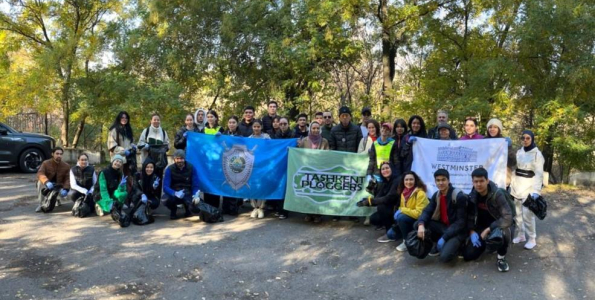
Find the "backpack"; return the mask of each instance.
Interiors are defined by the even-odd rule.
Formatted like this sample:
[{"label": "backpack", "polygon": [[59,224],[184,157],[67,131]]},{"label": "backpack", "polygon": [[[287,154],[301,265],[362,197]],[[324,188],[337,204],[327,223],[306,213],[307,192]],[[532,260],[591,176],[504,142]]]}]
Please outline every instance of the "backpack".
[{"label": "backpack", "polygon": [[506,200],[510,207],[513,220],[514,223],[514,219],[516,216],[516,209],[513,197],[512,197],[508,191],[502,188],[497,188],[499,189],[495,192],[497,193],[499,192],[504,194]]},{"label": "backpack", "polygon": [[[451,196],[451,202],[456,205],[457,199],[456,199],[459,193],[464,191],[460,190],[462,189],[454,188],[452,193]],[[440,193],[439,191],[434,194],[434,201],[438,201],[438,199],[437,198]]]}]

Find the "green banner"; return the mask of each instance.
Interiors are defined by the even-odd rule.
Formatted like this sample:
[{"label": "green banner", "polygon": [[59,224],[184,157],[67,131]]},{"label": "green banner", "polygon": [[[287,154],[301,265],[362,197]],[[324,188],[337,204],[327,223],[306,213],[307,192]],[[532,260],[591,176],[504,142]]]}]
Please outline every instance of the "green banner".
[{"label": "green banner", "polygon": [[369,160],[368,155],[343,152],[293,148],[289,148],[286,191],[284,209],[303,213],[340,216],[369,216],[376,208],[357,207],[356,202],[369,195],[366,191],[367,182],[365,182],[366,172]]}]

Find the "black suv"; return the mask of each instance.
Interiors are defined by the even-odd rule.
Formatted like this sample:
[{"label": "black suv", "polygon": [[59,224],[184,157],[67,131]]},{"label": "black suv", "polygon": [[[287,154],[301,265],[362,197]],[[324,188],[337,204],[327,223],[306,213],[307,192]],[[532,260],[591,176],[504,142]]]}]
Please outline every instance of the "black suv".
[{"label": "black suv", "polygon": [[42,162],[46,159],[51,157],[51,150],[55,144],[55,140],[51,137],[46,135],[31,133],[23,133],[15,130],[6,124],[0,123],[0,168],[8,168],[18,166],[23,172],[32,173],[37,172]]}]

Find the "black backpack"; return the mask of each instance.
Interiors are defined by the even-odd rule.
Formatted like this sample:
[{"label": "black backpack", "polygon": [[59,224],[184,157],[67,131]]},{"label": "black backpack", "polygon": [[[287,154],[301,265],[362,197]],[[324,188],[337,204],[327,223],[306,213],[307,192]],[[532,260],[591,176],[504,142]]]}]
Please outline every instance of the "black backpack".
[{"label": "black backpack", "polygon": [[514,219],[516,216],[516,209],[513,198],[508,191],[502,188],[497,188],[499,189],[495,192],[497,193],[499,192],[504,194],[506,200],[510,207],[512,215],[513,221],[514,223]]}]

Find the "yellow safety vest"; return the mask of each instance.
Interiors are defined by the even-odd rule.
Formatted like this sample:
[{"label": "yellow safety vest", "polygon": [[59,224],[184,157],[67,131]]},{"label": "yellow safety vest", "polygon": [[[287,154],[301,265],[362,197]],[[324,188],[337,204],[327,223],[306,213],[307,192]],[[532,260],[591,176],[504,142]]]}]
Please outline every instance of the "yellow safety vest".
[{"label": "yellow safety vest", "polygon": [[211,128],[205,127],[204,130],[205,134],[214,135],[218,132],[219,132],[221,127],[219,126],[215,128]]},{"label": "yellow safety vest", "polygon": [[378,143],[378,140],[374,142],[374,144],[376,155],[377,167],[380,168],[382,162],[389,161],[390,161],[390,154],[395,141],[393,140],[384,145]]}]

